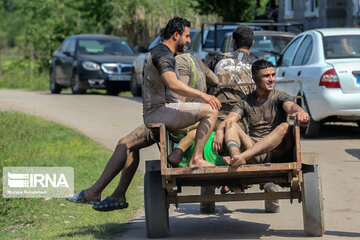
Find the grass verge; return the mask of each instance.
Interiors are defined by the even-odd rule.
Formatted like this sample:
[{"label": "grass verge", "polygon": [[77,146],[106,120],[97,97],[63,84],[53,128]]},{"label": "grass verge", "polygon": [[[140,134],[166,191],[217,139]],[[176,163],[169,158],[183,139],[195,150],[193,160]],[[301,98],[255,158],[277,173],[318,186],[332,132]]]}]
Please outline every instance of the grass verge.
[{"label": "grass verge", "polygon": [[[65,166],[74,168],[75,190],[77,192],[90,186],[98,177],[111,155],[111,152],[85,136],[69,128],[34,116],[12,111],[0,111],[0,167],[7,167],[28,167],[32,166],[41,167],[60,167]],[[127,194],[128,209],[102,213],[94,211],[90,205],[69,203],[64,199],[32,199],[26,198],[20,199],[0,197],[0,235],[2,239],[107,239],[125,230],[127,222],[143,204],[142,181],[142,176],[138,173],[134,178]],[[103,193],[103,197],[108,196],[118,183],[120,178],[116,177]],[[1,179],[3,174],[1,169],[0,175]],[[2,195],[2,183],[0,189]]]}]

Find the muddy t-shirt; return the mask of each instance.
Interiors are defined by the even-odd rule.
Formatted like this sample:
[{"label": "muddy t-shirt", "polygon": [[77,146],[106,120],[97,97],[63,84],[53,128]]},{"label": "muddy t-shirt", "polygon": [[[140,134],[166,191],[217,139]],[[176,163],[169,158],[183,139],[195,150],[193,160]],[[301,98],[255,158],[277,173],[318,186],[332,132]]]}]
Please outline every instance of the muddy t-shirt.
[{"label": "muddy t-shirt", "polygon": [[[179,75],[178,77],[180,81],[191,87],[206,93],[207,87],[212,86],[217,86],[218,82],[218,79],[203,62],[192,53],[188,52],[175,56],[176,64],[176,69]],[[198,98],[184,97],[178,95],[174,93],[169,90],[166,95],[166,99],[170,101],[176,101],[179,99],[186,102],[201,102],[202,100]]]},{"label": "muddy t-shirt", "polygon": [[247,95],[236,104],[232,110],[232,111],[247,119],[249,126],[249,135],[256,138],[260,139],[264,137],[274,130],[277,126],[283,122],[286,122],[287,114],[283,108],[284,103],[288,101],[293,101],[293,99],[287,94],[279,90],[274,89],[271,92],[267,100],[263,102],[258,101],[256,91],[254,91]]},{"label": "muddy t-shirt", "polygon": [[143,116],[145,119],[148,115],[162,106],[165,105],[166,99],[165,95],[166,87],[161,78],[161,74],[170,71],[176,73],[175,66],[175,59],[173,54],[169,48],[165,44],[160,43],[150,51],[144,61],[143,76]]}]

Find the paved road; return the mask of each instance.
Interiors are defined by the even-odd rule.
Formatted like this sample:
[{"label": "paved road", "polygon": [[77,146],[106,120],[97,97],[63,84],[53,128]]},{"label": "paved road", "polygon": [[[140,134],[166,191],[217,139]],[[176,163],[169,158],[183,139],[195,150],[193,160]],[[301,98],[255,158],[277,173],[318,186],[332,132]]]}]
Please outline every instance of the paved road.
[{"label": "paved road", "polygon": [[[347,124],[339,125],[331,124],[323,127],[320,138],[313,140],[302,140],[302,151],[318,152],[322,176],[324,197],[326,230],[324,237],[319,239],[360,239],[360,174],[360,128],[353,124]],[[141,113],[141,99],[114,97],[95,94],[80,95],[76,96],[70,94],[52,95],[46,92],[26,92],[14,90],[0,90],[0,109],[19,110],[67,125],[80,131],[110,149],[114,148],[117,140],[142,122]],[[304,239],[301,204],[295,203],[291,205],[288,200],[282,200],[280,214],[264,214],[263,209],[263,202],[249,202],[217,203],[216,214],[204,215],[200,214],[198,204],[183,204],[177,209],[171,207],[170,216],[171,239]],[[116,239],[146,239],[146,231],[143,210],[128,224],[129,231],[116,237]],[[159,155],[155,146],[141,151],[141,159],[157,159]],[[140,163],[140,171],[144,171],[144,162]]]}]

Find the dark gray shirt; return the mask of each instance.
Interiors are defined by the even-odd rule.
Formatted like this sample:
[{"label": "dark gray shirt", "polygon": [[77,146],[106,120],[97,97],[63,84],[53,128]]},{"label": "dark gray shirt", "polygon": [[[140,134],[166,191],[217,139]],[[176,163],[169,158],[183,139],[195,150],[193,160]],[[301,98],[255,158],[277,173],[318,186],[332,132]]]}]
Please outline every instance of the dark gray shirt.
[{"label": "dark gray shirt", "polygon": [[144,62],[143,76],[143,117],[146,118],[146,116],[159,108],[165,104],[166,100],[166,87],[161,78],[161,74],[170,71],[176,73],[175,66],[175,59],[173,54],[169,48],[165,44],[160,43],[149,52]]},{"label": "dark gray shirt", "polygon": [[280,124],[287,121],[287,114],[283,107],[284,103],[288,101],[293,101],[293,99],[287,94],[279,90],[274,89],[271,92],[267,100],[263,102],[258,101],[256,91],[254,91],[247,95],[236,104],[232,110],[234,112],[241,116],[246,118],[248,122],[249,126],[249,136],[257,138],[263,138],[276,128]]}]

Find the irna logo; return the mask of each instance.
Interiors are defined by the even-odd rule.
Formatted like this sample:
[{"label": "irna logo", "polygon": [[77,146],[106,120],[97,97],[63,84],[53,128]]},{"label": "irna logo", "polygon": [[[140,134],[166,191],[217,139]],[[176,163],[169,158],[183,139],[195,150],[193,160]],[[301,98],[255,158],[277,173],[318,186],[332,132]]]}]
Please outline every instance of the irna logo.
[{"label": "irna logo", "polygon": [[51,174],[53,175],[47,174],[15,174],[8,172],[8,186],[12,188],[34,187],[41,187],[46,188],[50,186],[51,187],[59,188],[60,187],[69,187],[69,185],[64,174],[60,174],[60,176],[57,176],[57,174]]}]

